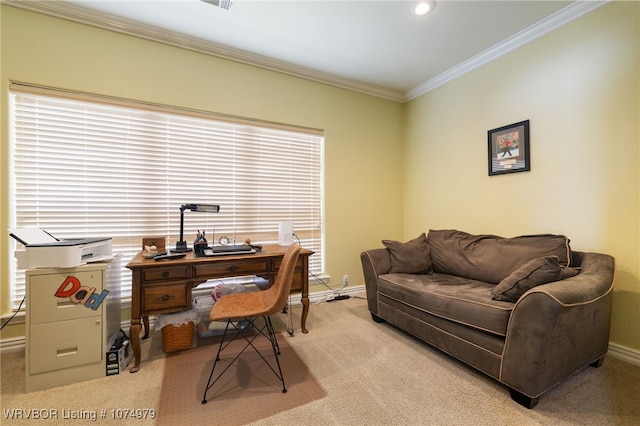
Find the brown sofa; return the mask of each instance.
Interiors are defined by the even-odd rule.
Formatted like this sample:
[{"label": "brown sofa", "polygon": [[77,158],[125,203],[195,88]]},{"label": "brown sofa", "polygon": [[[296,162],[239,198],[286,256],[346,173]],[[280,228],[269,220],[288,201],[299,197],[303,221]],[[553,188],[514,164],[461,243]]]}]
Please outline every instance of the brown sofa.
[{"label": "brown sofa", "polygon": [[384,247],[361,252],[369,310],[375,322],[386,321],[477,369],[507,386],[513,399],[528,408],[534,407],[542,394],[574,373],[589,365],[599,367],[608,349],[614,269],[614,260],[610,255],[572,251],[567,238],[561,235],[537,235],[506,238],[490,235],[473,235],[455,230],[430,230],[427,234],[405,243],[383,240]]}]

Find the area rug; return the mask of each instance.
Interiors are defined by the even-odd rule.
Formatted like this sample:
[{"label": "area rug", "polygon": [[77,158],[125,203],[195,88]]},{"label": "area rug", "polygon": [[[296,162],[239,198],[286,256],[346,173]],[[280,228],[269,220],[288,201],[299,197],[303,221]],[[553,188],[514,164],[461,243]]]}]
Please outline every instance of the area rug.
[{"label": "area rug", "polygon": [[[207,404],[202,404],[203,394],[218,346],[219,338],[213,338],[198,340],[198,347],[172,354],[166,354],[165,369],[159,406],[157,425],[197,424],[240,425],[263,419],[278,413],[325,397],[326,393],[288,342],[289,337],[283,333],[278,333],[278,341],[281,351],[280,361],[284,375],[287,392],[282,394],[282,384],[269,368],[251,348],[247,349],[222,377],[207,393]],[[224,350],[216,372],[235,356],[244,343],[243,339],[235,341]],[[262,336],[254,342],[263,354],[271,354],[266,359],[273,361],[270,343]]]}]

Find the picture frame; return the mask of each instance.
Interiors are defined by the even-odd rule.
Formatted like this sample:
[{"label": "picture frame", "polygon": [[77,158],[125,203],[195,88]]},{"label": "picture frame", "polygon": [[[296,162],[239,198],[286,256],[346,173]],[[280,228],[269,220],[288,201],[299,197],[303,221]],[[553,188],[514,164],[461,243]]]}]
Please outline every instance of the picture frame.
[{"label": "picture frame", "polygon": [[489,176],[528,171],[530,170],[529,119],[494,129],[488,131],[488,168]]}]

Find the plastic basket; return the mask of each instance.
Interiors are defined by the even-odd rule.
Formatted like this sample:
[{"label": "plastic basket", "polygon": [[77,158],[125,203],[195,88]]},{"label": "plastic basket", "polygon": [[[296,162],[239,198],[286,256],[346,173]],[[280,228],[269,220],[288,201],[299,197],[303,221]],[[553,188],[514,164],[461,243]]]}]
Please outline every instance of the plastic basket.
[{"label": "plastic basket", "polygon": [[179,326],[171,325],[167,325],[162,328],[162,333],[163,349],[165,353],[174,352],[191,348],[193,342],[194,322],[190,321]]}]

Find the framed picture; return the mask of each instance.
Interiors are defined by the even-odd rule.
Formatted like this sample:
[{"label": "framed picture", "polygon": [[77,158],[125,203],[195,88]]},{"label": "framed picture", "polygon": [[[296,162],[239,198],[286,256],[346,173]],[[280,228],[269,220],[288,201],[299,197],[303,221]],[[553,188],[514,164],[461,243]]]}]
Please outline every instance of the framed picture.
[{"label": "framed picture", "polygon": [[510,173],[530,171],[529,125],[529,120],[520,122],[494,129],[488,131],[488,166],[489,176]]}]

